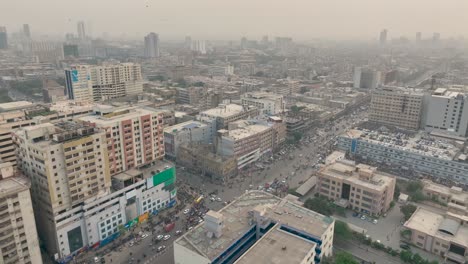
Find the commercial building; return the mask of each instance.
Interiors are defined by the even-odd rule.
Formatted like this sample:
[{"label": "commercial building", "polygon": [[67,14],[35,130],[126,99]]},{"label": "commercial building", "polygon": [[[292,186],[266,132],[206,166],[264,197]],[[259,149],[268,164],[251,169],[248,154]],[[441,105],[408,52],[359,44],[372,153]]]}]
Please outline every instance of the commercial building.
[{"label": "commercial building", "polygon": [[8,49],[8,37],[6,27],[2,26],[0,26],[0,49]]},{"label": "commercial building", "polygon": [[203,87],[188,87],[186,88],[177,88],[176,101],[177,103],[182,104],[187,104],[196,106],[197,105],[202,102],[202,101],[207,95],[207,88]]},{"label": "commercial building", "polygon": [[272,115],[281,114],[284,110],[284,105],[283,96],[271,93],[261,92],[253,92],[251,93],[246,93],[241,96],[241,104],[245,106],[253,106],[259,109],[263,114]]},{"label": "commercial building", "polygon": [[143,93],[143,83],[140,64],[131,63],[119,63],[121,64],[105,65],[101,66],[81,65],[75,66],[70,69],[65,71],[66,83],[66,89],[68,98],[79,102],[89,102],[105,100],[132,95],[137,95]]},{"label": "commercial building", "polygon": [[203,40],[192,40],[190,48],[191,50],[200,54],[206,54],[206,42]]},{"label": "commercial building", "polygon": [[48,79],[44,79],[43,82],[43,90],[42,88],[43,94],[43,98],[44,102],[49,103],[54,103],[59,101],[63,101],[67,99],[65,95],[65,87],[60,85],[56,81]]},{"label": "commercial building", "polygon": [[41,264],[42,261],[34,216],[30,191],[31,183],[26,177],[15,171],[13,164],[8,162],[0,163],[0,231],[1,245],[0,262],[8,264],[16,263],[25,264],[29,263],[34,264]]},{"label": "commercial building", "polygon": [[390,208],[390,204],[393,199],[394,190],[396,184],[396,180],[395,176],[376,171],[377,168],[362,164],[355,165],[353,161],[343,160],[321,167],[318,173],[318,191],[320,195],[332,200],[340,206],[354,210],[358,212],[376,216],[383,214]]},{"label": "commercial building", "polygon": [[441,214],[419,207],[404,225],[405,228],[411,231],[411,235],[410,239],[412,244],[424,250],[440,256],[448,263],[457,263],[462,264],[468,262],[468,225],[467,227],[468,217],[465,215],[459,215],[451,213]]},{"label": "commercial building", "polygon": [[388,32],[387,29],[384,29],[380,32],[379,39],[381,45],[385,45],[387,41],[387,36]]},{"label": "commercial building", "polygon": [[59,42],[41,41],[33,41],[29,43],[30,47],[29,49],[32,55],[38,63],[57,63],[64,59],[64,55],[63,44]]},{"label": "commercial building", "polygon": [[334,219],[309,210],[297,204],[262,191],[251,191],[244,194],[219,211],[218,212],[210,211],[205,215],[205,221],[183,235],[174,242],[174,256],[176,264],[200,264],[213,263],[220,264],[231,263],[244,264],[264,262],[266,256],[272,263],[320,263],[323,257],[331,256],[333,239]]},{"label": "commercial building", "polygon": [[197,121],[187,121],[173,126],[165,127],[164,129],[164,133],[165,155],[173,159],[176,159],[179,146],[183,144],[196,143],[203,143],[207,144],[213,141],[214,137],[212,123],[205,123]]},{"label": "commercial building", "polygon": [[143,107],[128,107],[116,108],[104,105],[98,105],[93,110],[93,115],[85,116],[77,119],[105,133],[108,153],[108,165],[110,169],[110,174],[113,175],[132,168],[144,166],[162,159],[165,155],[164,148],[163,114],[155,109]]},{"label": "commercial building", "polygon": [[22,31],[25,38],[27,39],[31,39],[31,34],[29,24],[23,24],[23,31]]},{"label": "commercial building", "polygon": [[218,130],[217,147],[217,152],[222,155],[227,156],[233,156],[237,157],[237,164],[239,169],[259,159],[265,153],[273,151],[274,145],[274,131],[271,126],[258,124],[253,124],[242,120],[234,122],[229,125],[229,130],[224,129]]},{"label": "commercial building", "polygon": [[224,183],[228,178],[237,175],[237,158],[234,156],[223,156],[215,153],[214,148],[212,144],[189,143],[187,144],[183,144],[178,147],[177,156],[177,163],[191,170],[198,172],[202,175],[210,176],[212,180],[216,180]]},{"label": "commercial building", "polygon": [[13,129],[26,126],[33,125],[34,121],[27,118],[25,112],[18,110],[13,111],[5,112],[0,113],[0,157],[1,161],[6,162],[10,162],[14,166],[16,166],[16,159],[15,148],[11,134]]},{"label": "commercial building", "polygon": [[367,68],[359,67],[355,67],[354,69],[353,86],[354,88],[371,90],[376,88],[380,85],[381,81],[381,72]]},{"label": "commercial building", "polygon": [[459,187],[454,186],[450,187],[435,183],[429,180],[423,180],[423,194],[432,200],[440,202],[447,205],[448,211],[457,214],[464,215],[468,215],[468,192],[463,191],[463,189]]},{"label": "commercial building", "polygon": [[418,130],[420,125],[423,106],[423,94],[417,91],[407,89],[398,87],[383,87],[373,91],[371,101],[369,112],[369,121],[376,122],[385,125],[394,126],[411,130]]},{"label": "commercial building", "polygon": [[235,121],[243,119],[248,119],[259,115],[259,111],[258,108],[252,107],[243,106],[235,104],[220,104],[218,107],[207,110],[200,113],[198,119],[204,122],[214,122],[216,130],[227,128],[228,124]]},{"label": "commercial building", "polygon": [[85,40],[86,38],[86,36],[85,25],[83,21],[79,21],[77,24],[77,28],[78,38],[81,40]]},{"label": "commercial building", "polygon": [[159,37],[157,33],[151,32],[144,38],[145,49],[144,50],[144,54],[146,58],[156,58],[160,56],[160,52],[159,47],[160,46],[159,41]]},{"label": "commercial building", "polygon": [[468,161],[465,147],[462,142],[452,141],[434,137],[422,132],[412,135],[407,135],[400,133],[384,133],[362,130],[349,130],[338,137],[338,149],[349,153],[364,160],[370,161],[402,170],[402,173],[416,173],[455,182],[468,183]]},{"label": "commercial building", "polygon": [[445,88],[438,88],[430,95],[425,95],[425,110],[423,116],[424,129],[429,132],[435,131],[437,132],[444,133],[461,137],[468,137],[468,95],[463,93],[449,90]]}]

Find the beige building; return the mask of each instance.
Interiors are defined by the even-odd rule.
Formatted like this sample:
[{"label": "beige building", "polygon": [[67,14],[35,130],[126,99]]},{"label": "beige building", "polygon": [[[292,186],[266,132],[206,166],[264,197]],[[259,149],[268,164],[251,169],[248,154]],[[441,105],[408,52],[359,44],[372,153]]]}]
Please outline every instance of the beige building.
[{"label": "beige building", "polygon": [[362,164],[355,165],[353,161],[344,160],[324,166],[318,171],[318,190],[320,195],[333,200],[341,206],[350,208],[356,211],[374,216],[378,216],[384,213],[390,208],[390,204],[393,198],[396,181],[395,176],[376,171],[377,168]]},{"label": "beige building", "polygon": [[317,213],[291,201],[260,191],[249,191],[239,197],[217,212],[209,211],[206,215],[203,222],[174,241],[174,254],[175,264],[189,264],[225,263],[248,264],[266,263],[265,258],[271,263],[306,264],[319,263],[325,257],[332,256],[335,219]]},{"label": "beige building", "polygon": [[384,125],[389,125],[411,130],[418,130],[420,125],[421,117],[423,106],[423,94],[417,91],[398,87],[382,87],[384,88],[375,89],[372,93],[369,115],[369,120]]},{"label": "beige building", "polygon": [[83,242],[74,230],[68,230],[68,240],[64,242],[65,236],[58,234],[58,229],[62,220],[58,215],[79,206],[88,199],[108,194],[111,184],[108,160],[107,140],[105,132],[97,132],[95,128],[73,122],[64,122],[55,124],[48,123],[21,128],[12,133],[17,147],[18,166],[31,181],[32,185],[31,190],[36,220],[38,227],[38,232],[50,255],[66,256],[75,250],[83,247]]},{"label": "beige building", "polygon": [[256,107],[251,107],[243,106],[235,104],[222,104],[217,107],[201,112],[198,117],[200,121],[211,122],[215,122],[215,129],[217,130],[225,128],[232,122],[243,119],[247,119],[255,117],[259,115],[259,111]]},{"label": "beige building", "polygon": [[468,262],[468,217],[448,212],[444,215],[434,212],[428,210],[420,207],[413,214],[410,218],[404,225],[405,228],[411,231],[411,242],[416,246],[427,251],[440,256],[450,263],[457,263],[462,264]]},{"label": "beige building", "polygon": [[41,264],[42,261],[31,199],[30,192],[31,183],[27,178],[15,171],[13,164],[8,162],[0,164],[0,252],[0,262],[7,264],[19,263],[20,264]]},{"label": "beige building", "polygon": [[27,118],[24,111],[14,110],[15,111],[4,112],[0,113],[0,159],[4,162],[11,162],[16,167],[16,161],[15,146],[14,146],[11,134],[12,130],[18,128],[33,125],[34,121]]},{"label": "beige building", "polygon": [[435,183],[429,180],[423,180],[423,193],[428,197],[434,200],[447,204],[448,211],[454,213],[468,216],[468,192],[463,191],[463,189],[459,187],[453,186],[452,188],[439,184]]}]

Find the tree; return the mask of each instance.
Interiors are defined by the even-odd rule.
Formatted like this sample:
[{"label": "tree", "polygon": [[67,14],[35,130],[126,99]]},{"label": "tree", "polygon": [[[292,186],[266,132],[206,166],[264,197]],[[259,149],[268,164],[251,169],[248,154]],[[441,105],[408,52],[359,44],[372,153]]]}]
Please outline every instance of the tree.
[{"label": "tree", "polygon": [[193,85],[193,86],[198,87],[202,87],[206,84],[204,82],[198,81],[199,82],[195,82]]},{"label": "tree", "polygon": [[313,197],[315,198],[310,198],[305,201],[304,206],[309,209],[324,215],[329,216],[333,214],[334,212],[334,208],[333,204],[326,199],[322,197]]},{"label": "tree", "polygon": [[404,215],[405,221],[409,219],[414,212],[415,212],[417,208],[416,206],[411,204],[406,204],[408,205],[404,205],[401,207],[401,211]]},{"label": "tree", "polygon": [[410,195],[411,200],[415,202],[417,202],[422,201],[426,199],[425,195],[423,194],[421,190],[418,190],[416,191]]},{"label": "tree", "polygon": [[410,251],[404,250],[400,252],[400,259],[405,263],[410,263],[412,260],[412,253]]},{"label": "tree", "polygon": [[352,233],[347,223],[343,222],[344,221],[335,220],[334,232],[334,236],[339,239],[343,239],[344,240],[349,239],[352,237]]},{"label": "tree", "polygon": [[419,181],[413,181],[409,183],[406,189],[407,189],[407,192],[413,193],[419,190],[422,190],[423,186],[423,184]]},{"label": "tree", "polygon": [[393,197],[396,201],[399,197],[401,192],[400,186],[397,184],[396,184],[394,192],[394,197]]},{"label": "tree", "polygon": [[336,254],[335,259],[335,264],[359,264],[359,262],[355,260],[355,258],[350,254],[346,252],[340,252]]}]

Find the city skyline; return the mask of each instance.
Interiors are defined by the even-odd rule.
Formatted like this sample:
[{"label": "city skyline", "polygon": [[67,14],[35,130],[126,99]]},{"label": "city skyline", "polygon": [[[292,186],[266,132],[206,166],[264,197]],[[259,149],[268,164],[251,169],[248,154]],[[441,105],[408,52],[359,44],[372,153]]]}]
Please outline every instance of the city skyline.
[{"label": "city skyline", "polygon": [[[31,1],[23,1],[5,2],[0,5],[0,14],[3,18],[2,25],[7,27],[9,33],[19,31],[24,23],[30,24],[34,32],[54,36],[72,32],[76,34],[76,22],[83,20],[88,28],[86,33],[90,34],[90,27],[94,36],[100,36],[105,33],[115,36],[138,39],[150,32],[156,32],[166,39],[172,39],[189,35],[204,38],[236,38],[242,36],[257,38],[265,34],[273,36],[288,36],[298,39],[326,38],[331,39],[378,39],[378,32],[385,28],[389,30],[389,39],[397,38],[403,35],[413,37],[416,32],[423,32],[423,36],[429,37],[435,32],[440,32],[442,38],[463,36],[467,33],[463,25],[468,22],[462,11],[468,9],[468,3],[452,0],[442,2],[435,0],[417,0],[409,2],[401,0],[376,2],[367,0],[359,0],[348,2],[336,0],[324,2],[308,3],[301,0],[268,3],[264,0],[259,0],[252,3],[245,1],[230,3],[208,0],[194,2],[184,1],[163,2],[147,0],[132,2],[127,1],[113,2],[113,12],[102,16],[102,12],[109,5],[108,0],[93,2],[86,0],[72,9],[67,8],[68,3],[51,0],[46,0],[39,3]],[[113,23],[122,19],[128,18],[130,23]],[[24,10],[24,12],[8,12],[8,10]],[[267,5],[269,12],[261,11]],[[66,9],[70,12],[54,12]],[[42,10],[32,13],[27,10]],[[92,4],[95,8],[87,8]]]}]

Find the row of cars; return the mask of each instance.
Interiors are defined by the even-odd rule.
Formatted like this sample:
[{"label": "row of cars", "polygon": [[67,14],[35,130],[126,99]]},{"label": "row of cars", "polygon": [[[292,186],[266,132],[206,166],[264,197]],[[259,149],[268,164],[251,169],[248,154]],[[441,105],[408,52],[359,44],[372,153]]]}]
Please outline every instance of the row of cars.
[{"label": "row of cars", "polygon": [[360,218],[362,220],[370,222],[374,224],[377,224],[378,222],[378,220],[370,217],[363,214],[362,214],[355,212],[354,212],[352,216],[355,217]]}]

